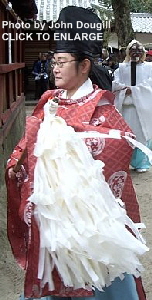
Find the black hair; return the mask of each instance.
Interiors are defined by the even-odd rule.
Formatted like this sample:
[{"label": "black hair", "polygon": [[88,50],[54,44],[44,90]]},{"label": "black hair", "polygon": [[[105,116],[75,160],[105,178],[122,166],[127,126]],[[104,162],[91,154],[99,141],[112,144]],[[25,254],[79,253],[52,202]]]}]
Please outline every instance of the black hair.
[{"label": "black hair", "polygon": [[88,55],[88,54],[78,52],[76,53],[70,53],[72,57],[73,56],[77,61],[77,65],[76,63],[77,69],[79,64],[79,63],[83,61],[85,59],[89,59],[91,63],[91,66],[89,74],[89,78],[91,79],[92,83],[97,85],[100,88],[104,90],[112,90],[112,78],[109,73],[107,69],[104,67],[95,63],[94,64],[94,59],[96,59],[96,56],[94,57]]}]

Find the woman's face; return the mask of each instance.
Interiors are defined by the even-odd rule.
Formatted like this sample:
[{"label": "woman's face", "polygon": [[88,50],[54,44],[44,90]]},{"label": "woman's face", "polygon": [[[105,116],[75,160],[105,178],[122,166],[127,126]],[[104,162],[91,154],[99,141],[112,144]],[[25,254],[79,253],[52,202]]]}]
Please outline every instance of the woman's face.
[{"label": "woman's face", "polygon": [[69,53],[56,53],[55,55],[54,53],[54,58],[52,61],[53,67],[53,71],[55,78],[55,85],[59,88],[61,88],[67,90],[75,90],[75,92],[80,85],[81,87],[83,76],[83,64],[81,63],[80,62],[77,66],[76,63],[76,58],[74,57]]}]

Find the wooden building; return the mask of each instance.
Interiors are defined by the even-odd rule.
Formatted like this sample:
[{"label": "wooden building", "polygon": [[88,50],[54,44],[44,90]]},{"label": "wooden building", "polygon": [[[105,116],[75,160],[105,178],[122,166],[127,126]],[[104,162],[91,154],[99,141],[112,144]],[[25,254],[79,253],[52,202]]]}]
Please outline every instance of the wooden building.
[{"label": "wooden building", "polygon": [[24,32],[22,28],[18,29],[14,26],[16,23],[21,24],[21,20],[19,16],[22,18],[25,16],[32,19],[37,12],[37,8],[35,4],[34,0],[26,0],[24,1],[12,0],[12,9],[6,0],[0,0],[0,24],[3,24],[0,28],[0,39],[1,37],[0,46],[0,114],[0,163],[1,167],[0,176],[0,184],[4,183],[4,171],[6,162],[12,150],[22,136],[25,123],[25,116],[24,93],[24,68],[25,64],[24,59],[24,43],[21,39],[16,37],[16,34],[20,34]]}]

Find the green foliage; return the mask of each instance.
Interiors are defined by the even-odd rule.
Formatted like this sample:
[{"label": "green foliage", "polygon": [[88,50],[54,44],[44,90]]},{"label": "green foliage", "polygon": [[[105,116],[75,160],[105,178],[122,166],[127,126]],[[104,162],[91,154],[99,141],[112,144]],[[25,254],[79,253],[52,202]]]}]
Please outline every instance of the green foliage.
[{"label": "green foliage", "polygon": [[141,12],[141,13],[143,12],[152,13],[152,1],[150,0],[130,0],[130,7],[132,12]]},{"label": "green foliage", "polygon": [[102,20],[112,20],[113,16],[113,11],[111,7],[101,6],[97,6],[99,5],[92,4],[92,6],[95,10],[102,18]]},{"label": "green foliage", "polygon": [[105,1],[100,0],[98,1],[101,6],[104,6],[108,8],[111,7],[111,0],[103,0]]},{"label": "green foliage", "polygon": [[[141,13],[145,12],[150,13],[152,13],[152,0],[131,0],[129,1],[130,3],[130,11],[132,12]],[[99,4],[104,6],[108,8],[111,6],[111,2],[113,1],[109,0],[103,0],[105,1],[99,0]]]}]

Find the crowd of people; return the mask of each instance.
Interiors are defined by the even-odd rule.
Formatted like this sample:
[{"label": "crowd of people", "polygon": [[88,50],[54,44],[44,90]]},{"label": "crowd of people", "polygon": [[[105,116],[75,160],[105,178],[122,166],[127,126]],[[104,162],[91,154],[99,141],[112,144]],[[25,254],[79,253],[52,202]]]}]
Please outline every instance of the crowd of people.
[{"label": "crowd of people", "polygon": [[[28,117],[24,136],[15,148],[7,164],[6,178],[8,201],[8,236],[14,256],[18,262],[26,271],[25,275],[24,294],[19,299],[68,300],[146,300],[146,296],[141,279],[142,266],[138,258],[148,250],[143,240],[139,229],[142,227],[138,202],[130,174],[130,164],[137,170],[146,171],[150,166],[150,162],[147,156],[133,148],[127,138],[134,140],[136,136],[139,141],[150,148],[151,134],[151,122],[152,68],[151,62],[145,63],[146,53],[144,47],[134,39],[127,47],[125,62],[118,64],[113,54],[107,58],[100,57],[101,51],[100,40],[77,40],[71,41],[59,40],[56,44],[55,52],[48,57],[42,53],[34,64],[33,73],[40,99],[33,112],[32,116]],[[58,22],[73,23],[72,28],[67,28],[68,32],[75,34],[76,29],[75,22],[79,20],[94,24],[102,22],[91,10],[68,6],[63,9],[60,13]],[[54,78],[53,86],[48,89],[48,80]],[[96,33],[96,28],[90,30]]]},{"label": "crowd of people", "polygon": [[[56,88],[55,84],[55,80],[53,72],[52,61],[54,55],[54,51],[49,51],[46,53],[39,53],[38,56],[37,60],[34,61],[32,69],[32,75],[34,76],[35,84],[35,97],[34,95],[35,100],[39,100],[42,95],[46,90],[50,89],[54,89]],[[111,48],[107,49],[103,48],[98,58],[95,59],[96,63],[100,66],[104,67],[108,72],[110,76],[110,80],[114,81],[114,74],[115,70],[119,67],[119,64],[123,62],[125,59],[124,49],[122,50],[116,51]],[[150,62],[152,62],[152,50],[147,50],[146,53],[145,61]],[[27,79],[27,74],[26,77]]]}]

